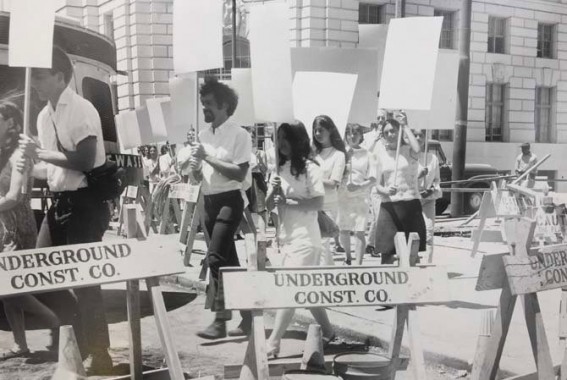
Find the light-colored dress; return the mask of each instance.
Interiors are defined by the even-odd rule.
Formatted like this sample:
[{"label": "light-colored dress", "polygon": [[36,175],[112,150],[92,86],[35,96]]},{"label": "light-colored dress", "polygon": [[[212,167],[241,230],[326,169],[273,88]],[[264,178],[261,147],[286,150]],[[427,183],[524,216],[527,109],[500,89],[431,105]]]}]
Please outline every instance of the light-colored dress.
[{"label": "light-colored dress", "polygon": [[[346,160],[345,154],[331,146],[332,147],[323,148],[316,158],[321,167],[324,180],[333,180],[339,183],[342,181]],[[338,205],[338,195],[337,186],[325,186],[325,196],[323,208],[324,211],[329,212],[334,216],[336,216]]]},{"label": "light-colored dress", "polygon": [[[23,195],[20,202],[13,208],[0,212],[0,252],[34,248],[37,236],[37,230],[34,215],[30,205],[29,195]],[[15,157],[20,151],[15,152],[0,173],[0,197],[4,196],[9,192],[10,188],[12,168],[15,162]],[[31,195],[31,190],[26,193]]]},{"label": "light-colored dress", "polygon": [[[317,211],[311,210],[303,210],[296,208],[286,207],[281,210],[280,240],[280,249],[284,256],[282,266],[311,266],[319,264],[321,249],[321,238],[317,218]],[[293,199],[308,199],[325,195],[321,168],[316,164],[308,161],[305,174],[300,174],[297,179],[291,172],[290,162],[288,160],[280,169],[281,187],[286,198]]]}]

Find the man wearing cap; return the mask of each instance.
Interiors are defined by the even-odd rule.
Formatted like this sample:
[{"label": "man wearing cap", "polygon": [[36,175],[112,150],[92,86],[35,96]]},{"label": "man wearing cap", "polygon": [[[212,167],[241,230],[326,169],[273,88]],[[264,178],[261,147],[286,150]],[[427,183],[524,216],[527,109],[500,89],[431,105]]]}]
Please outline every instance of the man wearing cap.
[{"label": "man wearing cap", "polygon": [[[515,173],[519,176],[526,172],[530,168],[536,164],[537,160],[537,156],[530,151],[530,144],[527,142],[520,145],[522,153],[517,156],[515,166]],[[527,187],[533,187],[535,181],[535,177],[538,171],[534,169],[522,183],[521,185]]]}]

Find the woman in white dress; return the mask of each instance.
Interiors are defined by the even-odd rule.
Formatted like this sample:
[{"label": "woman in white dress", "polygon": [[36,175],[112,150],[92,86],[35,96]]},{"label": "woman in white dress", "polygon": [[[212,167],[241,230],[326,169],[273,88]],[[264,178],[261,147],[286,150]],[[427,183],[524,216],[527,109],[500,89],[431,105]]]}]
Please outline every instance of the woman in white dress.
[{"label": "woman in white dress", "polygon": [[[346,151],[344,142],[334,123],[331,118],[325,115],[320,115],[315,118],[312,131],[314,152],[316,155],[316,161],[320,164],[323,174],[323,182],[325,190],[324,204],[322,209],[329,217],[335,221],[337,220],[338,206],[338,187],[342,180],[345,169],[346,155]],[[323,251],[321,259],[321,265],[334,265],[333,254],[330,248],[330,238],[323,238]]]},{"label": "woman in white dress", "polygon": [[[309,139],[303,123],[291,124],[283,123],[278,130],[277,141],[279,174],[272,178],[267,197],[267,206],[270,210],[277,207],[280,213],[280,250],[283,255],[282,266],[294,267],[303,266],[316,266],[320,263],[321,240],[317,217],[317,212],[322,208],[325,192],[322,179],[321,168],[310,157],[310,148]],[[280,309],[277,313],[273,330],[267,342],[268,356],[278,356],[281,340],[294,314],[294,309]],[[313,308],[309,310],[321,326],[324,340],[328,342],[333,339],[335,335],[324,308]]]},{"label": "woman in white dress", "polygon": [[348,124],[345,134],[345,139],[349,147],[347,154],[347,161],[345,179],[339,190],[339,202],[338,223],[340,230],[340,240],[346,255],[345,264],[351,265],[351,232],[354,232],[356,261],[357,265],[361,265],[366,244],[365,234],[369,207],[368,196],[370,189],[375,183],[375,164],[371,153],[360,145],[364,141],[362,125],[354,124]]}]

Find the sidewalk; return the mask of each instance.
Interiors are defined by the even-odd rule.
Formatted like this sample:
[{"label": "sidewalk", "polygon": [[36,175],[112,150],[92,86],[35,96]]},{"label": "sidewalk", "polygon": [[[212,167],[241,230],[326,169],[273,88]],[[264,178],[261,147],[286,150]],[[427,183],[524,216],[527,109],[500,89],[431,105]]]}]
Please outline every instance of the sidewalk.
[{"label": "sidewalk", "polygon": [[[482,315],[485,310],[496,310],[501,290],[483,291],[476,291],[475,287],[482,255],[506,252],[506,247],[502,244],[490,243],[481,243],[480,251],[476,258],[470,258],[471,240],[460,237],[436,237],[435,262],[446,267],[449,274],[452,294],[454,301],[444,305],[429,305],[418,308],[419,322],[423,346],[427,360],[443,364],[456,369],[468,369],[474,358]],[[329,317],[339,335],[364,342],[368,337],[373,345],[388,347],[395,310],[384,310],[380,307],[355,307],[351,308],[329,308]],[[501,361],[501,370],[511,374],[522,374],[535,371],[535,366],[524,318],[521,302],[517,302]],[[560,363],[563,353],[558,339],[559,328],[558,313],[561,294],[560,289],[539,293],[539,300],[552,357],[555,364]],[[200,263],[204,256],[206,245],[199,234],[191,259],[191,267],[186,267],[184,273],[163,279],[163,281],[187,289],[205,290],[206,283],[198,279],[200,271]],[[159,235],[151,234],[149,239],[159,239],[181,253],[181,246],[178,241],[178,235]],[[311,323],[311,314],[306,310],[298,309],[295,315],[296,322]],[[277,266],[281,259],[274,248],[268,248],[268,256],[273,266]],[[245,263],[244,241],[236,241],[241,263]],[[379,264],[379,259],[366,255],[364,265],[371,266]],[[335,265],[342,265],[344,254],[335,255]],[[273,231],[268,231],[268,238],[273,237]]]}]

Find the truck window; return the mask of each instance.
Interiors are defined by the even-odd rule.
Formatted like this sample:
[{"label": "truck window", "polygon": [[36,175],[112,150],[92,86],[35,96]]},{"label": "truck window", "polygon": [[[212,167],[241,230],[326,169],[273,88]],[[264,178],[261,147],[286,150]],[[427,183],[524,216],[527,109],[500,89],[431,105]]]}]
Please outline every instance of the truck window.
[{"label": "truck window", "polygon": [[100,115],[103,133],[103,137],[105,141],[117,143],[117,135],[115,126],[113,109],[112,104],[112,97],[109,85],[96,79],[87,77],[82,80],[83,97],[91,102],[97,110]]}]

